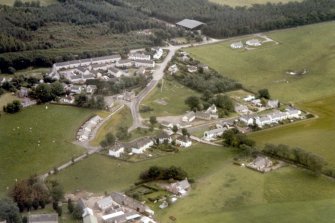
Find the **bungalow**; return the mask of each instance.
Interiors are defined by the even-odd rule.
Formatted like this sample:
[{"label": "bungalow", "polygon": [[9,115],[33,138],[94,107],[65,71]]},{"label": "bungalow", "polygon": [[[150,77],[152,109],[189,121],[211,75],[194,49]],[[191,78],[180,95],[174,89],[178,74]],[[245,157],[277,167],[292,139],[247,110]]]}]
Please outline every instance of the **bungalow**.
[{"label": "bungalow", "polygon": [[56,214],[29,214],[28,217],[28,223],[58,223],[58,215]]},{"label": "bungalow", "polygon": [[187,148],[191,146],[192,144],[192,142],[189,137],[185,136],[181,136],[177,138],[176,141],[176,145],[179,145],[181,147]]},{"label": "bungalow", "polygon": [[143,138],[137,139],[129,143],[128,147],[131,149],[132,153],[138,154],[142,154],[145,150],[149,148],[154,144],[153,140],[147,137],[145,137]]},{"label": "bungalow", "polygon": [[182,180],[183,181],[178,181],[169,185],[165,187],[166,190],[176,195],[182,196],[186,195],[189,190],[191,187],[186,177],[186,179]]},{"label": "bungalow", "polygon": [[193,73],[197,72],[198,70],[199,69],[195,66],[187,65],[187,68],[188,72]]},{"label": "bungalow", "polygon": [[133,64],[131,60],[127,59],[123,60],[121,60],[117,61],[115,66],[119,68],[128,68],[133,66]]},{"label": "bungalow", "polygon": [[286,113],[287,113],[287,118],[291,119],[295,118],[299,119],[297,118],[300,118],[301,112],[300,110],[294,109],[288,109]]},{"label": "bungalow", "polygon": [[151,56],[149,55],[147,55],[143,53],[131,53],[128,55],[128,59],[133,60],[151,60]]},{"label": "bungalow", "polygon": [[204,134],[203,139],[207,141],[215,140],[218,137],[223,135],[223,133],[228,129],[226,128],[216,128],[218,129],[208,130],[210,131],[205,131]]},{"label": "bungalow", "polygon": [[97,208],[104,212],[106,210],[114,205],[115,203],[112,198],[111,196],[106,196],[108,197],[105,197],[97,201],[95,205],[96,205]]},{"label": "bungalow", "polygon": [[244,115],[240,117],[239,120],[245,124],[248,125],[253,125],[254,123],[254,117],[256,116],[252,115]]},{"label": "bungalow", "polygon": [[270,116],[272,120],[272,122],[277,122],[287,119],[287,114],[283,112],[275,112],[270,115]]},{"label": "bungalow", "polygon": [[159,144],[161,144],[166,143],[164,142],[171,143],[172,141],[172,139],[170,135],[165,132],[161,132],[160,134],[156,136],[156,140],[157,140]]},{"label": "bungalow", "polygon": [[169,74],[174,74],[178,72],[179,70],[176,64],[171,65],[168,69],[168,71],[171,73]]},{"label": "bungalow", "polygon": [[255,122],[261,129],[264,125],[268,125],[274,123],[274,122],[271,117],[272,116],[263,116],[261,117],[257,117],[255,118]]},{"label": "bungalow", "polygon": [[122,144],[118,143],[116,144],[109,149],[109,156],[111,156],[119,158],[121,155],[122,154],[125,152],[125,146]]},{"label": "bungalow", "polygon": [[247,102],[251,101],[255,99],[255,96],[253,95],[248,95],[248,96],[243,98],[243,100]]},{"label": "bungalow", "polygon": [[261,46],[262,45],[260,41],[257,39],[250,39],[252,40],[247,40],[246,43],[248,46],[255,46],[253,47]]},{"label": "bungalow", "polygon": [[182,119],[183,122],[192,122],[195,118],[195,114],[192,110],[191,112],[185,113],[187,114],[183,116]]},{"label": "bungalow", "polygon": [[136,60],[134,61],[134,65],[135,67],[139,67],[154,68],[155,66],[155,62],[151,60]]},{"label": "bungalow", "polygon": [[114,63],[120,60],[121,60],[121,56],[119,54],[115,54],[115,55],[104,56],[100,57],[92,58],[92,63],[95,64],[113,63]]},{"label": "bungalow", "polygon": [[230,45],[231,48],[234,49],[239,49],[243,48],[244,45],[243,44],[240,40],[239,42],[235,42]]},{"label": "bungalow", "polygon": [[149,208],[149,207],[134,199],[129,197],[124,194],[116,192],[113,192],[111,195],[112,199],[117,203],[121,205],[127,206],[127,207],[132,209],[140,213],[144,213],[151,216],[154,215],[154,211]]}]

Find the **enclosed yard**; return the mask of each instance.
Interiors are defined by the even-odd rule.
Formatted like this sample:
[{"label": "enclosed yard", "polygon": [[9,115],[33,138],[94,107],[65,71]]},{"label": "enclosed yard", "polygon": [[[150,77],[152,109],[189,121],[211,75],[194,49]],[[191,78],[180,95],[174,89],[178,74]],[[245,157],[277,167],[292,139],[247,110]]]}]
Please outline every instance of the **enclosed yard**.
[{"label": "enclosed yard", "polygon": [[93,111],[74,107],[64,106],[49,105],[47,110],[45,105],[31,107],[13,115],[3,114],[0,119],[0,195],[6,192],[6,188],[14,183],[16,179],[22,179],[34,174],[41,174],[66,161],[70,160],[72,156],[81,154],[86,151],[71,143],[75,138],[76,131],[84,121],[92,115]]},{"label": "enclosed yard", "polygon": [[[286,102],[296,102],[307,101],[334,94],[335,90],[334,86],[335,80],[333,73],[335,69],[335,44],[333,40],[335,39],[335,22],[330,22],[291,29],[272,32],[265,34],[280,44],[258,48],[254,50],[234,50],[229,46],[233,42],[239,41],[240,39],[234,39],[223,43],[192,48],[186,50],[197,59],[215,69],[223,75],[239,81],[246,87],[254,91],[264,88],[268,88],[273,98],[277,98]],[[291,71],[296,71],[298,72],[306,70],[306,73],[301,75],[291,75],[286,72]]]}]

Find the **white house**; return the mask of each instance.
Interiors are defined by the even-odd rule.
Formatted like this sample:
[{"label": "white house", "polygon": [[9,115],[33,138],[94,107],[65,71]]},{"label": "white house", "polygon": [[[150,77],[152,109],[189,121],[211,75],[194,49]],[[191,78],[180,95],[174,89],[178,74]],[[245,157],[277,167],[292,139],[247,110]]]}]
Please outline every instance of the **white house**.
[{"label": "white house", "polygon": [[111,156],[119,158],[121,155],[122,154],[125,152],[125,148],[123,144],[115,144],[114,146],[109,149],[109,156]]},{"label": "white house", "polygon": [[206,113],[215,114],[217,113],[217,108],[213,103],[213,105],[209,107],[206,111]]},{"label": "white house", "polygon": [[188,138],[190,137],[185,136],[181,136],[177,138],[176,141],[176,145],[177,145],[181,147],[187,148],[191,146],[192,145],[192,141]]},{"label": "white house", "polygon": [[162,144],[166,142],[171,143],[172,141],[172,139],[170,135],[165,132],[161,132],[160,134],[156,136],[157,141],[158,139],[159,144]]},{"label": "white house", "polygon": [[155,49],[155,54],[153,56],[154,59],[158,60],[162,57],[163,53],[163,49],[161,48],[157,48],[159,49]]},{"label": "white house", "polygon": [[228,129],[224,128],[217,128],[219,129],[208,130],[210,131],[205,131],[204,134],[203,139],[207,141],[215,140],[217,137],[222,136],[222,134]]},{"label": "white house", "polygon": [[135,67],[139,67],[154,68],[155,66],[155,62],[151,60],[136,60],[134,61],[134,65]]},{"label": "white house", "polygon": [[182,117],[182,121],[185,122],[192,122],[195,118],[195,113],[192,111],[187,113]]},{"label": "white house", "polygon": [[230,45],[231,48],[236,49],[240,49],[244,47],[242,46],[244,46],[242,42],[241,41],[239,42],[235,42]]},{"label": "white house", "polygon": [[128,59],[133,60],[151,60],[151,56],[149,55],[147,55],[143,53],[139,53],[135,52],[137,53],[131,53],[128,55]]},{"label": "white house", "polygon": [[253,125],[254,123],[254,116],[252,115],[244,115],[240,117],[239,120],[245,124],[248,125]]},{"label": "white house", "polygon": [[142,154],[145,150],[151,147],[154,143],[150,138],[144,137],[146,138],[141,138],[134,141],[129,144],[129,148],[131,149],[132,153],[138,154]]},{"label": "white house", "polygon": [[255,118],[255,122],[261,129],[264,125],[268,125],[274,123],[274,122],[271,117],[272,116],[263,116],[261,117],[257,117]]},{"label": "white house", "polygon": [[281,112],[275,112],[270,115],[270,116],[272,120],[272,122],[277,122],[287,119],[287,113]]},{"label": "white house", "polygon": [[260,41],[257,39],[250,39],[252,40],[247,40],[246,43],[248,46],[255,46],[253,47],[261,46],[262,45]]},{"label": "white house", "polygon": [[121,68],[128,68],[133,66],[133,62],[131,60],[127,59],[123,60],[120,60],[116,62],[115,66]]},{"label": "white house", "polygon": [[300,118],[301,112],[300,110],[294,109],[288,109],[286,113],[287,113],[287,118],[291,119],[294,118],[298,118],[296,119]]}]

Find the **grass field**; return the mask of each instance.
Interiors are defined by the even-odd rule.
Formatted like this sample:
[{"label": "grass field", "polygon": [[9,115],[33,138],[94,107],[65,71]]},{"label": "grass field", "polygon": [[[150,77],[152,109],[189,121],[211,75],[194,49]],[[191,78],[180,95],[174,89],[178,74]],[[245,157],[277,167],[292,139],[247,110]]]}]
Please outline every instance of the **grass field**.
[{"label": "grass field", "polygon": [[[39,0],[39,1],[43,7],[44,6],[49,5],[53,3],[57,2],[57,0]],[[16,0],[1,0],[0,3],[0,4],[4,5],[13,6],[13,5],[15,1]],[[22,0],[22,2],[31,2],[31,0]]]},{"label": "grass field", "polygon": [[[148,118],[153,115],[157,116],[161,116],[180,115],[184,114],[189,108],[184,102],[187,97],[195,95],[198,96],[199,94],[191,89],[184,86],[173,80],[164,79],[163,84],[161,88],[156,87],[144,100],[141,105],[149,106],[154,109],[152,112],[141,113],[142,117]],[[165,104],[159,103],[160,100],[165,102]]]},{"label": "grass field", "polygon": [[254,4],[265,4],[269,2],[272,3],[286,3],[295,1],[300,2],[303,0],[208,0],[211,2],[220,4],[227,5],[234,7],[239,6],[250,6]]},{"label": "grass field", "polygon": [[335,167],[335,145],[333,141],[333,137],[335,134],[335,96],[297,105],[303,109],[311,112],[319,116],[319,118],[305,121],[297,123],[263,131],[253,133],[249,136],[260,144],[271,143],[280,144],[278,143],[287,144],[293,146],[297,146],[313,152],[320,155],[326,159],[331,167]]},{"label": "grass field", "polygon": [[129,127],[131,126],[132,122],[132,118],[130,110],[129,111],[128,107],[125,107],[119,111],[112,116],[107,122],[103,124],[97,133],[95,138],[90,142],[91,145],[96,146],[102,141],[107,133],[111,132],[114,134],[115,134],[117,127],[121,125],[125,125]]},{"label": "grass field", "polygon": [[[265,34],[280,44],[260,48],[253,50],[234,50],[230,48],[230,43],[240,39],[235,39],[219,44],[190,48],[187,51],[191,53],[195,58],[212,67],[224,75],[239,81],[245,86],[250,89],[256,91],[261,88],[268,88],[272,97],[288,102],[290,101],[295,102],[308,101],[334,94],[335,90],[333,86],[335,82],[335,76],[332,74],[335,69],[335,43],[333,40],[335,36],[334,30],[335,26],[335,22],[329,22],[301,27],[293,29],[272,32]],[[308,72],[300,77],[292,76],[285,72],[289,70],[301,71],[306,68]]]},{"label": "grass field", "polygon": [[49,170],[55,166],[71,159],[72,156],[80,154],[84,152],[84,150],[70,142],[74,140],[76,131],[80,126],[93,112],[89,110],[65,106],[48,105],[48,109],[45,108],[45,105],[31,107],[13,115],[4,114],[0,118],[0,196],[6,191],[6,187],[12,185],[15,179],[21,179],[29,176],[33,174],[39,174]]},{"label": "grass field", "polygon": [[0,114],[3,110],[3,106],[6,105],[11,102],[15,100],[19,100],[19,98],[14,95],[13,95],[10,93],[6,93],[0,96]]}]

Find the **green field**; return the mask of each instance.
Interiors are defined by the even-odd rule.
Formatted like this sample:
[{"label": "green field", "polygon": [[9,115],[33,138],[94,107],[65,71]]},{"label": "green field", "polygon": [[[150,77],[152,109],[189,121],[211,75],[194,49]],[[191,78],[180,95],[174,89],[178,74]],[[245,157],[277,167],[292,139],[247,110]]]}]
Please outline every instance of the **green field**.
[{"label": "green field", "polygon": [[[57,2],[57,0],[39,0],[39,1],[43,7],[44,6],[49,5],[53,3]],[[15,1],[16,0],[1,0],[0,3],[0,4],[5,5],[13,6],[13,5]],[[23,2],[32,2],[32,0],[20,0]]]},{"label": "green field", "polygon": [[15,179],[20,179],[28,177],[33,174],[39,174],[47,171],[51,169],[55,166],[61,164],[65,161],[70,160],[72,156],[84,153],[83,149],[71,143],[75,138],[76,131],[80,126],[93,112],[90,110],[66,106],[48,105],[48,110],[44,104],[39,106],[35,106],[25,109],[19,113],[12,115],[5,114],[0,117],[0,194],[5,193],[7,187],[13,184]]},{"label": "green field", "polygon": [[335,167],[335,145],[332,138],[335,134],[335,96],[301,104],[298,104],[299,107],[312,113],[317,115],[319,118],[296,123],[295,124],[287,125],[276,128],[253,133],[249,136],[261,145],[266,143],[285,144],[292,146],[297,146],[313,152],[325,158],[328,162],[330,166]]},{"label": "green field", "polygon": [[254,4],[265,4],[269,2],[272,3],[282,3],[295,2],[293,1],[299,2],[303,0],[208,0],[211,2],[220,4],[227,5],[234,7],[239,6],[250,6]]},{"label": "green field", "polygon": [[[174,80],[164,79],[162,87],[156,87],[143,101],[141,105],[148,106],[154,109],[152,112],[141,113],[142,117],[147,118],[154,115],[158,117],[160,116],[181,115],[185,113],[189,108],[184,102],[187,97],[195,95],[197,96],[200,94],[195,91],[180,84]],[[166,104],[159,103],[160,100],[165,102]]]},{"label": "green field", "polygon": [[[333,73],[335,69],[335,31],[335,22],[330,22],[291,29],[271,32],[266,34],[271,38],[280,43],[278,45],[272,44],[252,50],[234,50],[229,47],[231,43],[240,40],[236,38],[223,43],[192,48],[187,49],[194,57],[202,62],[207,64],[226,76],[239,81],[248,88],[255,91],[262,88],[268,88],[272,96],[286,102],[296,102],[307,101],[334,94],[335,90],[334,86],[335,80]],[[307,68],[307,74],[298,77],[287,74],[286,71],[290,70],[299,71]]]}]

